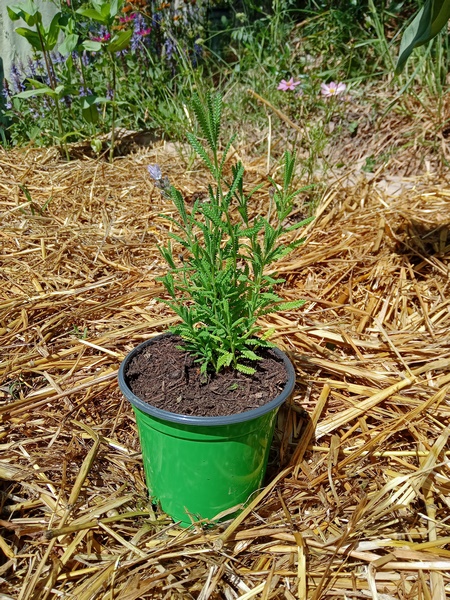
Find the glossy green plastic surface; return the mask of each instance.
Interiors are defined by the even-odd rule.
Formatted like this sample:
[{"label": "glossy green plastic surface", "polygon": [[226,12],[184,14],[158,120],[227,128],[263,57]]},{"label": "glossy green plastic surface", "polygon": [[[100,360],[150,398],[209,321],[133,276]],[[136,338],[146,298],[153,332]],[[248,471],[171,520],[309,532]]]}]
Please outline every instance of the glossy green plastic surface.
[{"label": "glossy green plastic surface", "polygon": [[191,524],[190,513],[195,521],[203,518],[212,519],[221,512],[240,503],[245,503],[256,489],[260,487],[264,476],[278,408],[254,420],[214,427],[179,424],[158,419],[147,414],[134,407],[140,438],[147,484],[152,498],[160,502],[162,509],[173,518],[187,525]]},{"label": "glossy green plastic surface", "polygon": [[142,450],[147,486],[153,500],[158,501],[166,513],[186,526],[199,519],[213,519],[220,513],[240,504],[246,503],[261,485],[264,477],[278,409],[292,392],[295,385],[295,371],[286,354],[275,347],[274,352],[284,361],[288,379],[286,385],[279,395],[263,406],[245,412],[219,417],[200,417],[173,413],[156,408],[133,394],[127,382],[127,366],[136,354],[145,350],[147,346],[170,334],[162,334],[144,342],[129,353],[120,366],[118,377],[120,389],[132,405],[136,418]]}]

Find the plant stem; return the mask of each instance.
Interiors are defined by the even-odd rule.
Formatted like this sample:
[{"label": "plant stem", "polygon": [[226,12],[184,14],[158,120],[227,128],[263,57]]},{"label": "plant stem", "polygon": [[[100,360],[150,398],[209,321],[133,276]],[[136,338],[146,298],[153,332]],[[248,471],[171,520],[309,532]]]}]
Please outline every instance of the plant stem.
[{"label": "plant stem", "polygon": [[[56,87],[56,82],[54,77],[53,66],[50,55],[47,51],[39,24],[38,22],[36,28],[39,38],[50,84],[53,91]],[[54,98],[57,115],[58,126],[60,137],[60,145],[65,154],[69,162],[70,158],[64,134],[64,129],[61,112],[59,104],[59,98]]]},{"label": "plant stem", "polygon": [[112,68],[112,92],[113,96],[112,101],[112,113],[111,136],[111,141],[110,145],[109,160],[112,164],[114,155],[115,133],[116,106],[115,98],[116,86],[116,67],[114,58],[111,54]]}]

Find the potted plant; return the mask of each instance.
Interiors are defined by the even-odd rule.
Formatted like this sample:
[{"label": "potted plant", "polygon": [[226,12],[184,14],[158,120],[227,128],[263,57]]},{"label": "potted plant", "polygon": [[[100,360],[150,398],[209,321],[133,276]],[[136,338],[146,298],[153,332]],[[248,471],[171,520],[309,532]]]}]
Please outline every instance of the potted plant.
[{"label": "potted plant", "polygon": [[292,189],[296,156],[285,152],[282,184],[278,186],[272,178],[271,203],[266,216],[250,213],[249,201],[257,189],[247,194],[243,184],[244,166],[239,162],[232,167],[230,180],[225,176],[224,169],[234,136],[221,153],[218,147],[223,103],[219,95],[209,95],[204,105],[195,97],[192,105],[205,145],[195,135],[188,134],[189,141],[212,175],[215,184],[207,186],[208,195],[189,206],[156,164],[149,167],[150,174],[164,195],[172,200],[178,214],[177,218],[168,218],[173,227],[168,244],[159,249],[168,266],[167,274],[161,279],[168,296],[162,300],[180,317],[180,322],[168,332],[148,340],[133,350],[122,363],[119,372],[119,386],[135,410],[147,483],[151,495],[168,515],[186,525],[199,518],[211,519],[248,499],[262,483],[278,409],[291,394],[295,384],[295,371],[288,357],[269,342],[267,333],[262,335],[257,319],[275,311],[296,309],[303,304],[302,299],[286,303],[274,290],[284,281],[267,272],[267,268],[302,243],[301,239],[285,241],[290,235],[310,220],[290,224],[288,220],[299,192]]}]

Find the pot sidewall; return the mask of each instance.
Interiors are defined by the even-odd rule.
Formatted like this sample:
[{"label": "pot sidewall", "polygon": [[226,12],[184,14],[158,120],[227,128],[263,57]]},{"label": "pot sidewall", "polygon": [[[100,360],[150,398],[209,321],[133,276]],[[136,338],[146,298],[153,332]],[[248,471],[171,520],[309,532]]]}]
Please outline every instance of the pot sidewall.
[{"label": "pot sidewall", "polygon": [[264,478],[278,410],[291,394],[295,385],[295,371],[287,356],[279,349],[273,348],[283,360],[289,378],[281,394],[261,408],[225,417],[197,417],[173,413],[156,408],[136,397],[127,384],[125,375],[127,366],[134,356],[169,333],[156,336],[138,346],[128,354],[122,363],[119,372],[119,385],[122,392],[132,405],[136,418],[141,446],[147,485],[152,499],[159,502],[163,511],[183,525],[191,525],[191,520],[212,519],[221,512],[239,504],[244,504],[261,485]]}]

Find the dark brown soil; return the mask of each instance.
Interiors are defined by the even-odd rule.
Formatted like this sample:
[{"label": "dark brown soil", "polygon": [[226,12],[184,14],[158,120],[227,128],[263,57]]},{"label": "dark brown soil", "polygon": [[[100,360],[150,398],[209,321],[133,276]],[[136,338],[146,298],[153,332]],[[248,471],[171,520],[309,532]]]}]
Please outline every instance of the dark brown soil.
[{"label": "dark brown soil", "polygon": [[178,347],[182,344],[181,338],[174,336],[167,336],[148,346],[131,360],[125,375],[128,385],[136,396],[154,406],[175,413],[199,416],[223,416],[246,411],[262,406],[276,397],[282,390],[287,380],[287,373],[282,361],[271,349],[263,349],[260,353],[262,360],[251,363],[257,372],[252,375],[246,375],[231,369],[226,369],[217,374],[209,374],[206,379],[200,375],[199,367],[194,361],[191,355]]}]

